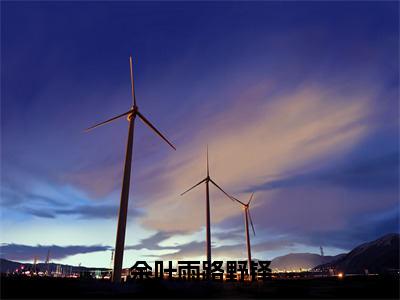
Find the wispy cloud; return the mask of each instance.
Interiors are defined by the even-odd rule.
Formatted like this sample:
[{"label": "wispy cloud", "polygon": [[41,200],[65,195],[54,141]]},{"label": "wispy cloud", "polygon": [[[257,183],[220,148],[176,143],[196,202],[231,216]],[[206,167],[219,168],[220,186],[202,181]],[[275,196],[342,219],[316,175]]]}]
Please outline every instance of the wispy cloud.
[{"label": "wispy cloud", "polygon": [[139,250],[143,249],[154,250],[173,249],[177,247],[173,246],[164,247],[166,246],[160,246],[159,244],[164,241],[171,237],[174,233],[171,233],[160,231],[156,233],[147,238],[141,240],[139,244],[135,245],[126,246],[125,249],[128,250]]},{"label": "wispy cloud", "polygon": [[[25,192],[21,190],[10,189],[6,186],[2,188],[2,197],[1,201],[2,207],[13,211],[23,213],[34,216],[44,218],[56,218],[62,215],[67,215],[83,219],[105,219],[116,218],[118,214],[118,208],[117,204],[94,203],[88,200],[84,200],[84,202],[89,204],[76,205],[75,203],[83,201],[78,196],[71,195],[71,201],[62,200],[39,194]],[[143,215],[144,211],[131,206],[129,209],[129,218]],[[60,195],[60,197],[65,198],[65,195]]]},{"label": "wispy cloud", "polygon": [[[114,205],[104,205],[98,204],[100,205],[84,205],[71,208],[67,209],[58,209],[54,210],[54,215],[70,215],[78,217],[84,219],[102,219],[117,218],[118,214],[118,206]],[[133,208],[129,208],[128,210],[130,218],[139,216],[143,215],[143,212]]]},{"label": "wispy cloud", "polygon": [[[259,185],[287,173],[294,172],[300,169],[309,170],[323,164],[323,160],[328,158],[332,161],[349,151],[363,138],[368,131],[367,118],[372,109],[371,99],[374,94],[370,91],[362,91],[357,94],[346,95],[334,89],[305,85],[291,92],[270,96],[270,85],[259,84],[242,94],[231,108],[212,117],[202,127],[189,143],[180,148],[179,156],[170,156],[167,162],[169,173],[151,180],[165,182],[162,186],[168,186],[150,203],[141,203],[149,210],[149,215],[142,219],[144,226],[159,230],[195,230],[204,224],[204,204],[202,187],[184,197],[178,196],[184,189],[199,181],[205,174],[205,145],[209,143],[210,153],[211,175],[228,191],[240,196],[252,186]],[[233,204],[212,192],[213,224],[217,223],[241,212]],[[263,195],[263,199],[271,196]]]},{"label": "wispy cloud", "polygon": [[102,161],[97,161],[96,164],[90,164],[77,170],[69,172],[60,176],[60,180],[70,183],[80,189],[87,191],[90,198],[94,200],[103,198],[109,195],[113,191],[120,187],[122,183],[121,179],[122,175],[122,167],[120,161],[116,161],[112,159],[108,158]]},{"label": "wispy cloud", "polygon": [[91,246],[75,246],[39,245],[33,246],[17,244],[0,244],[0,257],[12,260],[25,261],[31,261],[34,257],[38,257],[40,261],[45,259],[49,250],[50,252],[51,259],[62,259],[71,255],[89,253],[93,252],[109,250],[111,248],[108,246],[95,245]]},{"label": "wispy cloud", "polygon": [[356,161],[351,165],[337,166],[327,170],[319,170],[312,172],[284,177],[275,180],[271,180],[258,186],[253,186],[247,190],[247,192],[256,191],[283,189],[298,186],[310,186],[314,185],[323,186],[339,186],[351,188],[366,189],[375,189],[379,188],[383,189],[396,187],[396,184],[399,180],[399,175],[397,167],[399,164],[399,153],[392,153],[387,155],[371,159],[365,159],[361,161]]}]

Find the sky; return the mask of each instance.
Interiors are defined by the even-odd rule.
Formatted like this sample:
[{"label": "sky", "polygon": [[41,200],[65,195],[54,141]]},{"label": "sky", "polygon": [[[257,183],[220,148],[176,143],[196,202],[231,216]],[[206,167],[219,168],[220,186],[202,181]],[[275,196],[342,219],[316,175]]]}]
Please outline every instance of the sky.
[{"label": "sky", "polygon": [[[321,245],[326,255],[343,253],[362,243],[399,230],[399,69],[399,2],[28,2],[2,2],[1,7],[1,180],[0,257],[31,263],[36,255],[43,262],[49,249],[52,262],[109,268],[114,245],[128,124],[124,118],[86,133],[85,128],[128,110],[131,106],[129,68],[129,56],[133,55],[136,93],[139,109],[177,147],[175,152],[138,120],[135,129],[132,176],[123,267],[131,267],[136,260],[160,260],[205,259],[205,185],[200,186],[181,197],[182,192],[206,176],[206,149],[208,144],[211,177],[230,194],[245,202],[255,192],[251,212],[257,234],[251,237],[253,257],[266,260],[289,253],[300,252],[318,253]],[[246,257],[243,209],[211,186],[212,259],[242,259]]]}]

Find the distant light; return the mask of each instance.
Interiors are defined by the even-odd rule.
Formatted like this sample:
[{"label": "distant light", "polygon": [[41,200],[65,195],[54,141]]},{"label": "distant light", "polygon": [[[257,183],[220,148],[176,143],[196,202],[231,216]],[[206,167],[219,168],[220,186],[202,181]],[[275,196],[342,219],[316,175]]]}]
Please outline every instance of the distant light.
[{"label": "distant light", "polygon": [[343,273],[339,273],[338,276],[339,278],[343,278],[344,274]]}]

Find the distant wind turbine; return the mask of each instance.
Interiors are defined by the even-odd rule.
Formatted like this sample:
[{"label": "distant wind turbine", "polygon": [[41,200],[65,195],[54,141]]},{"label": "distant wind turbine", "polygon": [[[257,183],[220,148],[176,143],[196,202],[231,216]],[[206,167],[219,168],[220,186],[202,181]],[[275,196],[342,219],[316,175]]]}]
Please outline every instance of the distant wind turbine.
[{"label": "distant wind turbine", "polygon": [[234,199],[227,193],[210,177],[209,172],[208,147],[207,146],[207,174],[206,178],[205,178],[198,183],[181,194],[181,196],[182,196],[188,192],[201,184],[205,182],[206,184],[206,252],[207,260],[209,268],[211,268],[211,241],[210,220],[210,213],[209,188],[209,184],[210,182],[216,187],[224,194],[230,199],[233,201]]},{"label": "distant wind turbine", "polygon": [[251,248],[249,230],[249,220],[251,225],[254,236],[255,236],[255,231],[253,223],[250,212],[250,204],[253,199],[254,193],[252,193],[249,200],[246,204],[232,196],[230,196],[231,198],[232,199],[236,201],[242,205],[244,214],[245,224],[246,241],[247,245],[248,264],[249,276],[251,273]]},{"label": "distant wind turbine", "polygon": [[116,282],[120,282],[121,278],[125,238],[128,204],[132,158],[133,142],[135,118],[138,116],[142,122],[150,128],[169,145],[175,150],[177,149],[163,136],[159,130],[157,130],[139,110],[136,101],[134,85],[134,80],[132,62],[132,58],[131,55],[129,59],[130,63],[131,91],[133,104],[129,111],[116,116],[110,119],[90,127],[85,130],[88,131],[111,122],[122,117],[126,116],[129,123],[129,128],[127,141],[125,162],[121,195],[119,212],[114,260],[114,266],[112,276],[112,281]]}]

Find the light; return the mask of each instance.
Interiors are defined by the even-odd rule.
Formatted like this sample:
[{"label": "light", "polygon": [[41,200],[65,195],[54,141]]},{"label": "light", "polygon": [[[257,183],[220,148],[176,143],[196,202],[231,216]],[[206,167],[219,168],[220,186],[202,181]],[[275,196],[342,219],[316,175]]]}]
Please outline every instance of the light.
[{"label": "light", "polygon": [[338,279],[339,277],[340,279],[344,277],[344,274],[343,273],[339,273],[338,275]]}]

